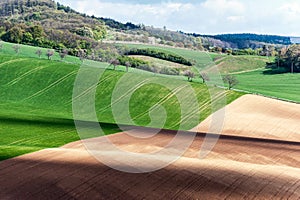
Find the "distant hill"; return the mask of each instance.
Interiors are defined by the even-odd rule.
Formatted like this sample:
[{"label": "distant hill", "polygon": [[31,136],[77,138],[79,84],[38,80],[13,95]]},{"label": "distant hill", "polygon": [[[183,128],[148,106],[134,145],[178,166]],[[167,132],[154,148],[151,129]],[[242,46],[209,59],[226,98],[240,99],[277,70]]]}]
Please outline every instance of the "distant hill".
[{"label": "distant hill", "polygon": [[294,44],[300,44],[300,37],[291,37],[291,42]]},{"label": "distant hill", "polygon": [[192,35],[196,37],[201,37],[203,38],[214,46],[218,46],[228,48],[235,48],[239,49],[250,48],[254,49],[264,47],[262,46],[270,44],[279,45],[292,45],[291,38],[289,37],[273,35],[263,35],[247,33],[242,33],[244,34],[230,34],[210,35],[190,34],[188,35]]}]

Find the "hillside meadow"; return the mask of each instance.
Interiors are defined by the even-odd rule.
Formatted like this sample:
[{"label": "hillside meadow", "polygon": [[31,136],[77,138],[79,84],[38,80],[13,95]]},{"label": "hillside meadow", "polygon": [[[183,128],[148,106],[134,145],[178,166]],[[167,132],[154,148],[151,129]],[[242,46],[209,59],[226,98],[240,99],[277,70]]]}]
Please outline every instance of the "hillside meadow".
[{"label": "hillside meadow", "polygon": [[284,100],[292,101],[300,103],[300,74],[298,73],[293,74],[289,73],[277,74],[268,74],[265,69],[261,69],[255,71],[238,74],[235,75],[240,83],[235,88],[242,90],[247,91],[251,93],[264,95],[269,97],[278,98]]},{"label": "hillside meadow", "polygon": [[[47,60],[44,55],[41,59],[35,54],[37,48],[28,46],[22,46],[18,55],[11,49],[12,44],[4,43],[5,46],[0,53],[0,73],[2,78],[0,80],[1,90],[0,105],[0,117],[2,122],[0,127],[2,139],[0,143],[0,160],[7,159],[12,157],[46,148],[58,147],[68,143],[79,139],[73,122],[72,103],[73,88],[75,79],[80,68],[79,59],[74,57],[68,56],[65,62],[61,62],[57,54],[51,60]],[[210,104],[211,99],[207,85],[196,83],[190,83],[183,79],[172,79],[175,85],[172,90],[166,88],[162,85],[149,83],[136,88],[130,99],[130,113],[135,125],[155,127],[155,124],[150,123],[152,120],[149,115],[149,110],[155,113],[155,110],[160,111],[160,105],[162,105],[166,112],[166,119],[163,128],[176,130],[180,128],[187,130],[195,126],[213,112]],[[122,67],[117,67],[117,71],[112,70],[107,63],[99,63],[91,61],[86,61],[85,63],[88,70],[96,68],[102,72],[102,76],[97,85],[95,106],[97,115],[105,134],[112,134],[120,131],[118,126],[114,125],[115,121],[112,111],[112,95],[117,83],[121,80],[123,76],[127,76],[128,86],[135,85],[138,81],[149,79],[162,83],[166,83],[170,82],[170,76],[159,76],[154,74],[132,69],[129,73],[125,73]],[[183,102],[189,100],[189,94],[185,87],[192,88],[200,109],[199,111],[191,110],[187,117],[182,120],[180,107],[181,107],[176,95],[187,98],[182,100]],[[232,91],[223,91],[217,88],[212,89],[217,90],[227,96],[226,103],[229,103],[244,94]],[[89,95],[89,89],[80,96]],[[222,106],[214,107],[214,111]],[[89,135],[85,137],[95,137],[95,135]],[[185,85],[184,87],[174,87],[176,86]]]},{"label": "hillside meadow", "polygon": [[[13,44],[3,42],[3,47],[0,53],[0,73],[2,77],[0,81],[1,89],[0,105],[1,131],[2,139],[0,143],[0,160],[5,159],[46,148],[57,147],[79,139],[73,122],[72,101],[74,82],[80,68],[81,62],[77,57],[67,56],[62,63],[57,52],[49,61],[44,53],[40,58],[34,53],[40,48],[22,45],[19,53],[17,55],[12,48]],[[97,85],[95,106],[99,122],[104,130],[105,134],[112,134],[120,131],[116,123],[112,109],[112,105],[118,105],[119,100],[113,100],[113,93],[120,81],[126,78],[126,86],[135,88],[130,97],[129,105],[130,115],[135,125],[154,127],[158,124],[151,124],[153,115],[149,115],[149,113],[161,112],[161,104],[166,112],[166,119],[157,117],[155,121],[165,121],[163,128],[176,130],[180,128],[186,130],[194,127],[223,105],[215,106],[212,111],[210,93],[212,89],[222,93],[221,89],[201,84],[200,78],[196,77],[192,83],[186,82],[186,77],[180,76],[172,76],[156,74],[141,70],[130,68],[127,74],[125,66],[117,66],[116,71],[109,64],[86,60],[85,64],[88,70],[96,68],[102,75]],[[165,47],[154,47],[166,51],[174,51],[180,55],[197,61],[196,67],[204,68],[211,65],[213,60],[218,64],[222,64],[221,73],[225,69],[229,70],[240,81],[236,88],[251,93],[257,93],[269,96],[300,102],[299,95],[299,74],[283,74],[271,75],[264,73],[263,64],[265,57],[252,57],[257,61],[251,62],[252,56],[230,56],[180,49],[176,49]],[[177,96],[184,97],[182,101],[189,101],[189,98],[195,95],[201,111],[188,110],[189,114],[181,121],[181,106]],[[230,91],[224,91],[227,97],[226,103],[230,103],[245,93]],[[159,83],[167,84],[172,82],[174,87],[170,90],[160,84],[149,83],[136,87],[136,84],[145,80],[154,80]],[[87,95],[91,95],[91,90],[87,89],[78,98]],[[186,87],[191,87],[195,93],[191,96]],[[119,112],[120,117],[126,116],[127,112]],[[138,48],[148,48],[148,45],[139,45]],[[45,54],[48,49],[42,49]],[[95,137],[95,135],[90,135],[86,137]],[[124,97],[129,94],[124,93]]]},{"label": "hillside meadow", "polygon": [[[125,44],[130,48],[153,48],[174,53],[196,61],[196,72],[200,70],[209,70],[209,66],[217,66],[219,70],[219,73],[223,75],[228,73],[231,74],[237,78],[239,82],[235,89],[242,90],[248,93],[260,94],[265,96],[289,101],[300,102],[300,92],[299,88],[300,82],[300,74],[298,73],[293,74],[289,73],[277,74],[268,73],[269,70],[265,68],[267,62],[273,62],[275,57],[255,56],[244,55],[240,56],[230,56],[222,54],[210,53],[177,48],[166,47],[138,44]],[[196,82],[201,82],[198,76],[193,80]]]}]

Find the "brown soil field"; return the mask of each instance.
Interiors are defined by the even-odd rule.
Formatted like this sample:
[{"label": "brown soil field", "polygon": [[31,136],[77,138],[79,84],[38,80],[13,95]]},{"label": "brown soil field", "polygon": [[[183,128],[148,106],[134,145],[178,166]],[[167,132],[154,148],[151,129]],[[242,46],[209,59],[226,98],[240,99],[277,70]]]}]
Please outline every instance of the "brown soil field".
[{"label": "brown soil field", "polygon": [[[274,139],[300,142],[300,104],[286,102],[254,95],[244,95],[226,107],[225,108],[225,114],[224,125],[221,134],[259,138]],[[214,126],[212,122],[212,116],[210,116],[196,128],[192,130],[206,133],[209,132],[210,128]]]},{"label": "brown soil field", "polygon": [[[180,159],[166,167],[154,172],[139,174],[133,174],[118,171],[102,164],[89,154],[81,142],[72,143],[60,148],[44,150],[0,162],[0,199],[300,199],[300,143],[284,140],[282,133],[274,131],[270,134],[259,133],[264,129],[254,126],[259,137],[253,137],[254,132],[248,135],[242,129],[240,135],[237,128],[232,135],[221,135],[217,143],[209,155],[203,159],[199,159],[199,150],[205,138],[215,138],[214,134],[198,133],[192,144]],[[126,151],[141,153],[148,153],[160,150],[174,138],[177,132],[164,130],[150,138],[139,138],[130,136],[125,132],[105,137],[113,142],[117,147]],[[267,99],[266,103],[274,102],[275,111],[269,109],[265,119],[266,124],[274,121],[273,127],[278,124],[276,114],[274,114],[275,119],[270,118],[270,113],[278,112],[283,120],[288,117],[291,121],[294,116],[299,123],[299,117],[293,108],[300,108],[296,105]],[[106,152],[103,138],[88,139],[85,143],[97,145]],[[249,98],[257,101],[256,97],[247,95],[227,107],[231,108],[240,101],[247,105],[251,105]],[[143,137],[151,134],[153,129],[139,128],[134,133],[139,136]],[[252,112],[255,108],[259,114],[261,107],[244,108],[239,103],[240,115],[245,114],[241,110]],[[111,156],[112,160],[118,159],[118,155],[107,150],[106,154]],[[184,142],[186,137],[190,137],[191,132],[183,132],[182,138]],[[280,109],[288,108],[290,104],[292,108],[281,114]],[[239,122],[249,118],[240,116]],[[142,165],[146,163],[136,162],[136,165]],[[291,127],[288,123],[286,128]],[[295,137],[291,135],[290,140]],[[148,163],[152,165],[156,163]]]}]

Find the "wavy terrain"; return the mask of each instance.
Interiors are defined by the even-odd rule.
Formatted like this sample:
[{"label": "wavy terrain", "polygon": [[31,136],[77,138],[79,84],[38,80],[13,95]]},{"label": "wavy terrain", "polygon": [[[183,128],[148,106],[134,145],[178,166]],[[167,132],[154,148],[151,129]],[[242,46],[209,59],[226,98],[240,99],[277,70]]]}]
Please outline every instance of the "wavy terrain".
[{"label": "wavy terrain", "polygon": [[[117,171],[102,164],[87,152],[82,142],[75,142],[60,148],[44,150],[4,161],[0,163],[0,196],[4,199],[96,199],[224,199],[300,199],[300,143],[297,139],[297,125],[292,126],[294,122],[299,122],[299,105],[248,95],[247,95],[230,104],[227,108],[223,133],[211,152],[205,159],[199,159],[199,151],[205,137],[214,138],[215,134],[197,134],[191,146],[179,160],[160,170],[154,172],[141,174],[133,174]],[[142,138],[152,133],[152,129],[140,128],[132,132],[141,138],[130,136],[125,132],[105,137],[111,141],[121,150],[139,153],[148,153],[163,149],[175,136],[177,132],[164,130],[149,139]],[[121,156],[107,149],[103,142],[104,138],[87,139],[85,144],[95,145],[111,157],[111,164],[118,165],[117,161]],[[192,133],[183,132],[182,141]],[[170,154],[160,155],[162,159],[172,155],[172,150]],[[146,163],[137,161],[135,166],[142,166]],[[261,125],[257,122],[265,122],[267,126]],[[248,128],[241,129],[243,123]],[[235,120],[229,125],[229,119]],[[206,121],[200,127],[205,127]],[[279,119],[284,122],[279,124]],[[285,134],[290,134],[286,139]],[[149,163],[150,166],[157,163]]]}]

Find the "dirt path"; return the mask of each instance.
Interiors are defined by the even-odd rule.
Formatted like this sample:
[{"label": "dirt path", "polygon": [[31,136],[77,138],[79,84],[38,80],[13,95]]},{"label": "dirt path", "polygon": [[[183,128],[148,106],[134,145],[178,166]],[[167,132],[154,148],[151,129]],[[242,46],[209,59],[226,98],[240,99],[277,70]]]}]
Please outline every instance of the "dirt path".
[{"label": "dirt path", "polygon": [[[60,148],[48,149],[0,162],[0,195],[1,199],[125,199],[244,199],[300,199],[300,143],[285,141],[286,130],[290,131],[288,140],[299,140],[297,133],[300,129],[294,123],[299,121],[299,105],[276,101],[249,95],[247,95],[228,106],[226,120],[235,120],[230,124],[226,123],[224,133],[228,132],[232,135],[222,135],[211,153],[204,159],[198,158],[200,148],[203,143],[205,134],[198,133],[191,146],[180,159],[163,169],[151,173],[139,174],[133,174],[117,171],[106,166],[98,161],[87,152],[81,142],[72,143]],[[155,136],[147,139],[134,138],[125,133],[107,136],[117,147],[126,151],[141,153],[149,153],[161,149],[173,139],[176,133],[172,131],[162,131]],[[113,160],[119,158],[115,152],[106,151],[102,143],[102,138],[86,139],[87,143],[98,145]],[[134,133],[143,136],[153,133],[151,129],[140,129]],[[243,120],[248,120],[248,127],[243,129]],[[182,135],[186,137],[192,133],[187,132]],[[137,165],[146,164],[137,162]],[[231,125],[231,129],[225,129]],[[155,164],[149,162],[149,166]],[[283,120],[281,124],[278,119]]]}]

